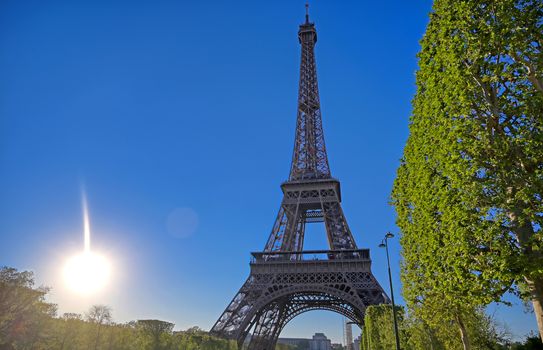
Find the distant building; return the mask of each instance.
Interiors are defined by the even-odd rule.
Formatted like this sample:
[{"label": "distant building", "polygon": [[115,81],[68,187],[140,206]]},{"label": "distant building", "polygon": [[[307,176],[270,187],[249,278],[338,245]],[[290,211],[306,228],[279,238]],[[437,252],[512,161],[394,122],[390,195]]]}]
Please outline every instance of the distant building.
[{"label": "distant building", "polygon": [[357,350],[361,349],[360,344],[361,346],[362,337],[361,335],[357,337],[354,341],[354,349]]},{"label": "distant building", "polygon": [[333,344],[336,345],[332,347],[331,340],[326,337],[324,333],[315,333],[311,339],[303,338],[279,338],[277,342],[278,344],[282,344],[294,346],[301,350],[327,350],[344,349],[340,344]]},{"label": "distant building", "polygon": [[332,350],[331,340],[327,338],[324,334],[325,333],[315,333],[312,338],[309,342],[309,349],[312,350]]}]

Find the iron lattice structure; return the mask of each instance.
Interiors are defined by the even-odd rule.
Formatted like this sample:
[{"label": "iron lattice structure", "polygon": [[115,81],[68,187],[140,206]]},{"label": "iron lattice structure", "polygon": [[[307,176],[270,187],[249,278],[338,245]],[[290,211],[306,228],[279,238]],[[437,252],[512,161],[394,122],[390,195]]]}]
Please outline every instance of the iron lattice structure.
[{"label": "iron lattice structure", "polygon": [[[316,309],[333,311],[343,315],[354,323],[362,324],[366,307],[373,304],[388,303],[389,299],[371,272],[371,262],[368,249],[358,249],[341,208],[340,182],[331,176],[324,139],[318,88],[314,48],[317,38],[317,31],[306,13],[306,22],[300,26],[298,35],[301,46],[301,60],[297,118],[294,149],[289,179],[281,185],[284,196],[272,231],[263,252],[252,253],[250,276],[210,331],[215,335],[237,340],[240,348],[247,340],[249,350],[273,350],[281,331],[288,322],[301,313]],[[303,251],[305,225],[316,222],[324,222],[330,250]]]}]

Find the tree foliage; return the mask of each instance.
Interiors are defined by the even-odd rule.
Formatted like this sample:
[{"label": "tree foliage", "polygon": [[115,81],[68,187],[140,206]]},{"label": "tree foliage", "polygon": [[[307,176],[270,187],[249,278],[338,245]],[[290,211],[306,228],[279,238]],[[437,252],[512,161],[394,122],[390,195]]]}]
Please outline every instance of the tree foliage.
[{"label": "tree foliage", "polygon": [[45,302],[45,296],[49,290],[45,288],[34,288],[34,281],[33,274],[27,271],[19,272],[16,269],[4,267],[0,269],[0,349],[12,349],[11,344],[17,343],[25,347],[31,347],[47,336],[45,329],[50,318],[55,314],[56,310],[54,305]]},{"label": "tree foliage", "polygon": [[[398,324],[401,348],[405,350],[455,350],[462,347],[462,342],[459,334],[450,323],[444,322],[431,326],[413,313],[406,315],[402,307],[396,307],[398,318]],[[362,333],[361,350],[387,350],[395,348],[395,339],[393,326],[392,305],[379,305],[377,306],[369,306],[366,311]],[[494,322],[481,310],[472,310],[475,311],[464,318],[466,330],[471,336],[473,349],[506,349],[503,344],[507,343],[507,339],[503,339],[497,332]]]},{"label": "tree foliage", "polygon": [[421,43],[417,87],[410,124],[410,133],[398,171],[392,195],[402,233],[402,279],[405,298],[410,309],[435,328],[441,323],[454,324],[462,335],[464,349],[473,345],[466,324],[474,310],[493,301],[500,301],[504,292],[513,291],[519,294],[525,290],[532,301],[541,333],[543,329],[543,232],[543,56],[541,50],[543,43],[543,2],[527,0],[435,0],[428,27]]},{"label": "tree foliage", "polygon": [[515,344],[510,348],[513,350],[543,350],[543,343],[539,337],[535,336],[529,336],[526,340],[524,344]]},{"label": "tree foliage", "polygon": [[105,349],[110,350],[237,350],[237,342],[215,338],[197,327],[193,327],[186,331],[173,332],[173,323],[157,320],[141,320],[124,324],[113,323],[112,312],[110,307],[102,305],[92,306],[84,317],[80,314],[66,313],[57,318],[55,304],[46,303],[45,299],[48,289],[34,286],[34,278],[31,272],[20,272],[13,268],[3,267],[0,271],[0,350],[44,350],[48,349],[73,350]]},{"label": "tree foliage", "polygon": [[[361,344],[363,350],[385,350],[395,348],[395,337],[393,325],[392,305],[379,305],[377,306],[369,306],[366,310],[363,329],[363,336]],[[398,318],[398,323],[400,327],[400,340],[402,345],[405,349],[405,332],[403,332],[404,309],[400,307],[396,307],[396,310]]]},{"label": "tree foliage", "polygon": [[168,347],[168,339],[171,334],[173,330],[174,324],[169,322],[157,320],[138,320],[136,324],[138,330],[143,334],[144,344],[144,349],[155,350],[160,350]]}]

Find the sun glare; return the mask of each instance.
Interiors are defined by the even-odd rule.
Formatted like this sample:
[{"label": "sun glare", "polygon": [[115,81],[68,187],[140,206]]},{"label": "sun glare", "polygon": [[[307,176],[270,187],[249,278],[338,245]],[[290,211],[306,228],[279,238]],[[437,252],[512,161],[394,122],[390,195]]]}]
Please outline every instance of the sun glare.
[{"label": "sun glare", "polygon": [[83,252],[73,256],[67,260],[64,266],[63,274],[66,285],[69,289],[81,295],[88,295],[93,294],[101,290],[107,285],[111,272],[111,267],[109,261],[103,256],[91,251],[90,242],[90,223],[86,197],[83,192],[82,208],[83,207],[84,243],[84,248]]},{"label": "sun glare", "polygon": [[111,271],[110,265],[108,261],[104,256],[88,251],[83,251],[85,252],[75,255],[67,260],[64,269],[64,277],[67,287],[71,290],[81,295],[90,295],[103,289],[106,285],[109,279]]}]

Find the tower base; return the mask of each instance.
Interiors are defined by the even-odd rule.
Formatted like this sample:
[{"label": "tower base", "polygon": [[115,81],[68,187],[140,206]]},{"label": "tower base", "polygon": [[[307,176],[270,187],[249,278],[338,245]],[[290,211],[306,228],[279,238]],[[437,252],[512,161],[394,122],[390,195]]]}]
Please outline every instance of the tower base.
[{"label": "tower base", "polygon": [[361,325],[363,322],[366,306],[390,302],[388,298],[371,272],[371,262],[368,248],[355,250],[329,250],[294,252],[266,252],[252,253],[251,270],[249,277],[211,330],[212,334],[225,338],[237,340],[240,349],[251,333],[248,350],[273,350],[281,331],[290,320],[302,313],[312,310],[327,310],[336,312]]}]

